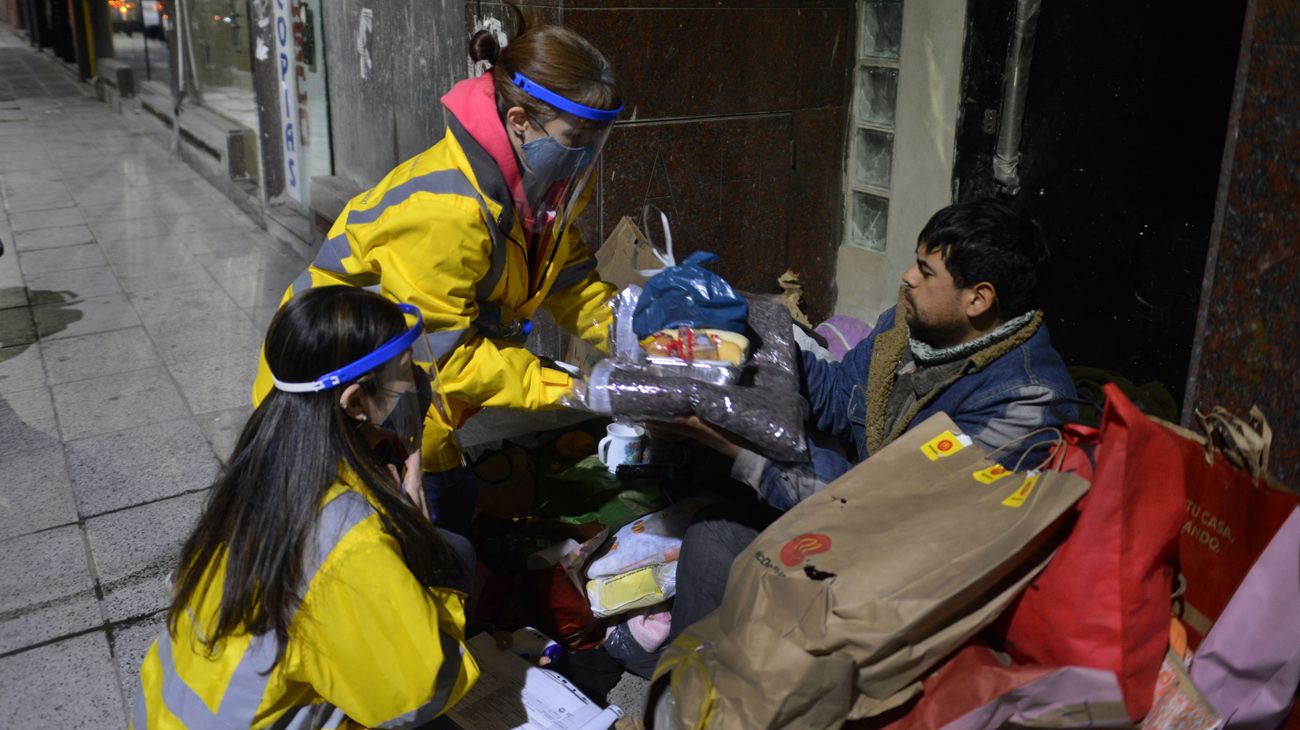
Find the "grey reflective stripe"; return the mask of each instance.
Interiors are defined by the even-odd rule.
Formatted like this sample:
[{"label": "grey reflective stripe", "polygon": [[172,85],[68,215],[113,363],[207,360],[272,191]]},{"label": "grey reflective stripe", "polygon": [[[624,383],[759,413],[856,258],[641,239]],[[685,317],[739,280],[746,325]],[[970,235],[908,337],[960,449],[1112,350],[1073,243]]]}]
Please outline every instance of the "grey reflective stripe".
[{"label": "grey reflective stripe", "polygon": [[[190,729],[250,727],[263,698],[278,649],[278,643],[272,632],[255,636],[231,676],[217,713],[212,713],[202,699],[179,675],[176,668],[169,631],[164,630],[158,641],[159,658],[163,674],[163,701],[168,710]],[[315,547],[304,563],[302,596],[306,592],[325,559],[349,531],[375,512],[365,498],[356,492],[349,490],[341,493],[325,505],[318,520]]]},{"label": "grey reflective stripe", "polygon": [[132,730],[147,730],[147,715],[148,711],[143,684],[142,682],[135,698],[132,727]]},{"label": "grey reflective stripe", "polygon": [[464,661],[464,647],[456,640],[441,630],[439,634],[443,657],[443,661],[435,680],[435,692],[430,701],[411,711],[400,716],[378,724],[374,727],[384,730],[398,730],[408,728],[414,728],[427,723],[446,709]]},{"label": "grey reflective stripe", "polygon": [[[483,300],[489,298],[503,275],[507,257],[508,231],[502,231],[502,224],[510,220],[509,205],[503,205],[501,220],[494,218],[485,198],[478,192],[465,174],[457,168],[437,171],[411,179],[387,191],[375,206],[363,210],[354,209],[348,212],[346,225],[374,223],[390,208],[407,200],[415,193],[452,194],[475,199],[479,204],[491,242],[489,271],[476,283],[476,299]],[[364,286],[361,282],[376,280],[375,274],[348,274],[342,262],[351,255],[351,247],[345,231],[325,241],[311,266],[350,279],[351,284],[378,291],[377,285]],[[301,290],[298,285],[302,277],[293,284],[295,293],[310,287],[310,275]]]},{"label": "grey reflective stripe", "polygon": [[195,691],[176,672],[169,630],[164,630],[157,642],[159,658],[163,673],[162,700],[167,710],[190,729],[212,727],[215,722],[215,716]]},{"label": "grey reflective stripe", "polygon": [[362,495],[352,490],[345,490],[324,506],[317,525],[316,548],[314,553],[308,557],[303,570],[304,582],[301,594],[305,596],[307,588],[311,583],[320,567],[331,552],[349,531],[366,518],[375,513],[374,509]]},{"label": "grey reflective stripe", "polygon": [[561,270],[554,281],[551,288],[552,291],[560,291],[581,281],[597,266],[594,258],[588,258],[580,262],[571,265]]},{"label": "grey reflective stripe", "polygon": [[233,673],[223,696],[216,716],[213,720],[215,727],[230,728],[250,727],[266,690],[279,647],[278,642],[273,634],[262,634],[252,638],[248,647]]},{"label": "grey reflective stripe", "polygon": [[318,721],[317,729],[321,730],[335,730],[342,726],[347,717],[342,710],[331,705],[325,705],[330,708],[329,714],[323,714]]},{"label": "grey reflective stripe", "polygon": [[[374,223],[390,208],[407,200],[416,193],[452,194],[476,199],[482,208],[493,247],[491,268],[485,280],[492,280],[488,292],[494,287],[504,265],[504,253],[500,233],[483,198],[459,168],[432,172],[409,180],[387,191],[375,206],[365,209],[353,209],[348,212],[346,225]],[[314,268],[331,272],[341,276],[352,277],[343,266],[343,261],[351,255],[351,247],[345,232],[326,240],[313,263]]]},{"label": "grey reflective stripe", "polygon": [[438,331],[427,334],[428,346],[432,348],[432,354],[434,359],[439,362],[443,361],[471,332],[470,328]]},{"label": "grey reflective stripe", "polygon": [[277,720],[270,730],[337,730],[346,718],[345,714],[338,708],[328,703],[303,706],[289,710]]},{"label": "grey reflective stripe", "polygon": [[310,268],[303,271],[293,282],[291,286],[292,292],[295,295],[312,288],[312,280]]},{"label": "grey reflective stripe", "polygon": [[507,250],[505,236],[491,215],[490,211],[484,199],[476,193],[475,195],[481,207],[486,227],[492,242],[492,248],[489,269],[485,276],[476,284],[476,295],[479,300],[486,300],[492,293],[504,272]]},{"label": "grey reflective stripe", "polygon": [[351,250],[346,233],[342,233],[325,241],[312,264],[315,268],[343,275],[347,274],[346,270],[343,265],[343,261],[351,255]]},{"label": "grey reflective stripe", "polygon": [[410,179],[387,191],[375,206],[365,209],[354,209],[350,211],[347,219],[348,225],[370,223],[376,221],[388,209],[408,199],[417,192],[425,192],[437,194],[454,194],[466,197],[477,197],[478,194],[466,176],[458,169],[440,170]]}]

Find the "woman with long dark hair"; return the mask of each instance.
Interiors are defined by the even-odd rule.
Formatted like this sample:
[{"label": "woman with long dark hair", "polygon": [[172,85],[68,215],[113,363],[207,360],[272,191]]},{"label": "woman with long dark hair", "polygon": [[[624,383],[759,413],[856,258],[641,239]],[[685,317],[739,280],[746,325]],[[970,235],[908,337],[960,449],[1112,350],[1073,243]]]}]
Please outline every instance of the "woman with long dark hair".
[{"label": "woman with long dark hair", "polygon": [[[612,68],[601,53],[575,32],[554,25],[529,25],[520,11],[516,37],[503,47],[485,30],[472,38],[471,57],[493,64],[488,72],[457,84],[442,98],[448,125],[441,141],[391,171],[381,182],[351,200],[334,223],[315,261],[291,286],[286,296],[329,283],[375,288],[392,300],[416,305],[423,313],[432,351],[416,356],[437,362],[450,406],[446,414],[428,413],[423,448],[430,508],[438,525],[466,532],[474,488],[452,432],[477,409],[484,406],[537,409],[553,406],[572,385],[569,375],[544,365],[521,345],[535,311],[541,306],[563,327],[605,350],[614,287],[599,280],[591,254],[572,224],[592,192],[591,171],[623,102]],[[254,388],[254,401],[271,391],[272,384],[264,361]]]},{"label": "woman with long dark hair", "polygon": [[414,727],[439,714],[464,695],[479,673],[464,645],[464,605],[474,565],[471,548],[463,538],[435,528],[422,508],[419,449],[424,412],[437,409],[438,387],[411,358],[411,347],[425,336],[418,309],[354,287],[318,287],[292,298],[272,320],[263,348],[275,387],[249,418],[228,465],[211,490],[205,510],[180,553],[166,629],[144,658],[133,728],[334,728],[345,717],[369,727]]}]

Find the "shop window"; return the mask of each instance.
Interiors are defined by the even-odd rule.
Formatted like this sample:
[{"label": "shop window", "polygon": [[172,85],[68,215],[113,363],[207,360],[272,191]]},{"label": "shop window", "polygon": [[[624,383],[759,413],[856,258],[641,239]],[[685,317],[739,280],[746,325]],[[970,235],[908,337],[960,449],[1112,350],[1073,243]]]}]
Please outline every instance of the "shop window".
[{"label": "shop window", "polygon": [[258,129],[257,107],[252,80],[252,51],[249,30],[249,14],[246,0],[191,0],[182,8],[192,45],[185,63],[192,64],[192,77],[203,105],[252,130]]},{"label": "shop window", "polygon": [[853,102],[851,106],[849,163],[847,167],[846,235],[849,245],[875,251],[884,251],[887,229],[898,78],[899,46],[902,22],[902,0],[858,0],[858,42],[854,74]]}]

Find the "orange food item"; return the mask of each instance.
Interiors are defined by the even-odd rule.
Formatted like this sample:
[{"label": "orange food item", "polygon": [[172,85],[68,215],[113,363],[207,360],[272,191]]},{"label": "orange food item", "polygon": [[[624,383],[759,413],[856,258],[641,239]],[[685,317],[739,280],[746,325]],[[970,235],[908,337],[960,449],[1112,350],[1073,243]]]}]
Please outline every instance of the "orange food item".
[{"label": "orange food item", "polygon": [[1170,648],[1177,657],[1186,660],[1189,656],[1188,637],[1186,628],[1178,618],[1171,618],[1170,633]]},{"label": "orange food item", "polygon": [[560,436],[555,443],[556,450],[559,455],[566,458],[574,458],[594,453],[596,441],[591,435],[583,431],[571,431]]}]

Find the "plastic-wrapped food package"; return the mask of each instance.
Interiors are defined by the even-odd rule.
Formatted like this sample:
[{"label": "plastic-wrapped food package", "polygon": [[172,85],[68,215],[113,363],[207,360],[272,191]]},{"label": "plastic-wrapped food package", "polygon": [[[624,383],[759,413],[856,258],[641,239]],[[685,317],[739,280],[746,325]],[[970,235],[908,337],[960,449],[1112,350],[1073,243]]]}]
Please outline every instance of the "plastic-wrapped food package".
[{"label": "plastic-wrapped food package", "polygon": [[644,360],[646,356],[633,329],[633,315],[642,292],[642,287],[630,284],[618,293],[612,302],[613,320],[611,327],[611,355],[621,361],[632,363]]},{"label": "plastic-wrapped food package", "polygon": [[592,612],[597,617],[611,616],[660,603],[674,596],[677,562],[673,561],[641,568],[617,575],[589,580],[586,589]]},{"label": "plastic-wrapped food package", "polygon": [[748,441],[751,447],[769,458],[782,461],[801,461],[807,458],[804,427],[808,405],[800,393],[799,363],[790,314],[778,297],[744,294],[749,304],[748,322],[751,356],[737,383],[710,383],[687,377],[665,375],[643,362],[622,362],[612,358],[600,362],[592,371],[584,389],[575,392],[573,402],[595,412],[639,420],[665,420],[693,414]]},{"label": "plastic-wrapped food package", "polygon": [[605,553],[591,562],[587,569],[587,576],[593,579],[613,576],[643,567],[676,561],[679,555],[683,536],[693,516],[699,509],[716,500],[706,495],[698,495],[680,501],[665,509],[642,517],[618,530]]}]

